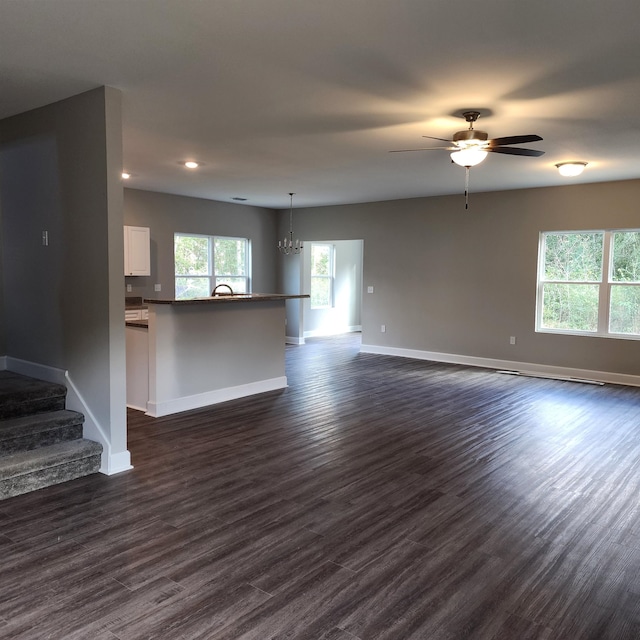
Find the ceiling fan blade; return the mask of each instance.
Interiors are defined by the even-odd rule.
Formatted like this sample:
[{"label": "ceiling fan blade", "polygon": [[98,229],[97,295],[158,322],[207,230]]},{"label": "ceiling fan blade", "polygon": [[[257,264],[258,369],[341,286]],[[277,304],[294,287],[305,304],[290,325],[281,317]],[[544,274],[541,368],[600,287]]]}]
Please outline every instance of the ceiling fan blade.
[{"label": "ceiling fan blade", "polygon": [[393,153],[399,152],[418,151],[442,150],[458,150],[454,147],[431,147],[429,148],[419,148],[407,149],[391,150],[388,152]]},{"label": "ceiling fan blade", "polygon": [[534,134],[529,135],[509,136],[505,137],[495,138],[488,141],[490,147],[514,144],[519,144],[531,142],[541,141],[543,139],[539,136]]},{"label": "ceiling fan blade", "polygon": [[514,147],[505,147],[498,146],[494,147],[487,147],[485,150],[489,152],[523,156],[538,157],[544,155],[544,151],[537,150],[524,148]]},{"label": "ceiling fan blade", "polygon": [[435,137],[423,135],[422,137],[434,140],[438,140],[444,142],[446,142],[450,144],[452,143],[452,140],[439,138],[440,137]]}]

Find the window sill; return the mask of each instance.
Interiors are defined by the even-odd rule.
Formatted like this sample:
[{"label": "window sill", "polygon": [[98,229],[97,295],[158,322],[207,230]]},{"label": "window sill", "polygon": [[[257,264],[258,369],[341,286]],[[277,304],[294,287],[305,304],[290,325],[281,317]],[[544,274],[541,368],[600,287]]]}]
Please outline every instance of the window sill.
[{"label": "window sill", "polygon": [[595,332],[573,331],[542,328],[538,328],[534,331],[537,333],[541,333],[558,335],[577,336],[614,339],[627,340],[633,340],[635,341],[640,340],[640,335],[628,334],[601,333]]}]

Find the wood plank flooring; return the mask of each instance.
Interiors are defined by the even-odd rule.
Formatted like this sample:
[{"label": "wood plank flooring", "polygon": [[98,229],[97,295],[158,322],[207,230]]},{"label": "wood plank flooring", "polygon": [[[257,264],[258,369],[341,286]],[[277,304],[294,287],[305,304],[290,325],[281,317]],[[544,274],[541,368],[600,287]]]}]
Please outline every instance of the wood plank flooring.
[{"label": "wood plank flooring", "polygon": [[0,502],[0,637],[15,640],[419,640],[628,640],[640,638],[640,390],[507,376],[486,370],[359,353],[358,335],[309,340],[307,345],[286,348],[289,389],[155,420],[133,410],[129,414],[129,441],[135,470],[111,477],[93,476]]}]

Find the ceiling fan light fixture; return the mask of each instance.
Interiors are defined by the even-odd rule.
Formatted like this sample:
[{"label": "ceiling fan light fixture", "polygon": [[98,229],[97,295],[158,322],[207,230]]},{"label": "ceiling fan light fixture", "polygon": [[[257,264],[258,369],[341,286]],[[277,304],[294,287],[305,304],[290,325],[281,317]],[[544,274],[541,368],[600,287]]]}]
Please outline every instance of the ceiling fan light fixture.
[{"label": "ceiling fan light fixture", "polygon": [[584,170],[588,163],[580,161],[573,161],[567,162],[559,163],[555,165],[562,176],[569,177],[574,177],[580,175]]},{"label": "ceiling fan light fixture", "polygon": [[458,150],[451,153],[450,156],[453,162],[463,167],[470,167],[475,166],[484,160],[489,153],[477,147],[471,147]]},{"label": "ceiling fan light fixture", "polygon": [[[468,208],[469,180],[470,169],[484,161],[489,152],[517,156],[540,157],[545,151],[512,146],[518,144],[541,141],[542,137],[536,134],[514,135],[500,137],[489,139],[488,132],[474,129],[473,125],[481,115],[481,111],[475,110],[467,110],[461,114],[469,125],[468,129],[455,132],[451,140],[439,137],[424,135],[423,137],[448,145],[418,149],[401,149],[395,151],[419,151],[446,150],[450,152],[451,161],[465,168],[465,208]],[[491,111],[484,109],[485,114]]]},{"label": "ceiling fan light fixture", "polygon": [[463,147],[473,145],[480,145],[488,141],[488,133],[484,131],[473,129],[466,129],[468,130],[459,131],[455,133],[452,140],[456,146]]},{"label": "ceiling fan light fixture", "polygon": [[466,140],[462,141],[455,141],[455,145],[461,150],[466,149],[481,149],[486,145],[486,141],[476,138]]}]

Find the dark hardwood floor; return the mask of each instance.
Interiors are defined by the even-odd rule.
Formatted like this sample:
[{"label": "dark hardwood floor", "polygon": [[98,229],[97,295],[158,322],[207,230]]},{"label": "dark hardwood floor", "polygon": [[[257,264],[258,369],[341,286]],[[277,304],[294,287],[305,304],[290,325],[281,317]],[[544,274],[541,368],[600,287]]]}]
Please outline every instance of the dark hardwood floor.
[{"label": "dark hardwood floor", "polygon": [[627,640],[640,639],[640,389],[582,384],[508,376],[486,370],[359,353],[359,337],[353,336],[309,340],[306,346],[287,348],[289,389],[160,419],[129,412],[129,436],[134,470],[113,477],[93,476],[0,502],[0,637],[15,640],[142,640],[459,640]]}]

